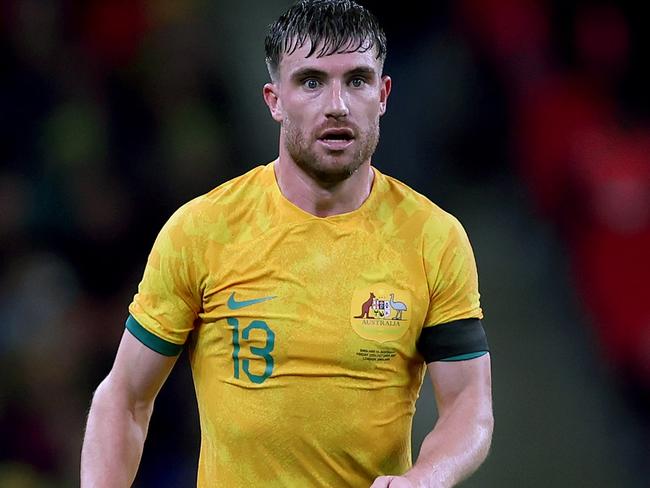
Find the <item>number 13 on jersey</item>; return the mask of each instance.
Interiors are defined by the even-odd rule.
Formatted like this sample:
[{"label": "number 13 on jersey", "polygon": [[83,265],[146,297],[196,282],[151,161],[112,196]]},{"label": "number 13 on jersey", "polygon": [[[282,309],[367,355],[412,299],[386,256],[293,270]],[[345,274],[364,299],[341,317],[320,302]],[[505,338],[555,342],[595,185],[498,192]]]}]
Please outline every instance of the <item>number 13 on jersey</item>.
[{"label": "number 13 on jersey", "polygon": [[227,323],[234,328],[232,329],[233,337],[233,350],[232,354],[233,360],[234,375],[235,379],[240,379],[240,366],[251,382],[258,384],[262,383],[271,376],[274,368],[274,360],[271,354],[274,348],[275,334],[268,325],[267,323],[261,320],[254,320],[246,327],[241,332],[241,340],[248,341],[252,331],[259,330],[265,332],[265,343],[264,347],[249,346],[252,354],[265,360],[265,366],[262,374],[253,374],[250,370],[250,359],[239,359],[241,346],[240,337],[240,327],[239,320],[235,318],[227,318]]}]

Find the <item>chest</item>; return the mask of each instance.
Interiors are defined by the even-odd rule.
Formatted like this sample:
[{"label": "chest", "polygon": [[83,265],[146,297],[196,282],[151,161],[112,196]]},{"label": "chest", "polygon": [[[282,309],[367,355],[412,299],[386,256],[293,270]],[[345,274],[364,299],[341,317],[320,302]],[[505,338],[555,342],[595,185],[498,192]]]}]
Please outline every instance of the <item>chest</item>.
[{"label": "chest", "polygon": [[397,236],[387,236],[362,228],[339,228],[328,225],[306,225],[285,228],[230,245],[214,256],[205,256],[211,270],[203,294],[203,305],[195,335],[195,354],[197,360],[211,365],[225,380],[246,381],[265,386],[291,376],[322,376],[364,380],[374,377],[384,378],[387,371],[400,371],[417,357],[415,344],[428,308],[428,285],[417,243]]}]

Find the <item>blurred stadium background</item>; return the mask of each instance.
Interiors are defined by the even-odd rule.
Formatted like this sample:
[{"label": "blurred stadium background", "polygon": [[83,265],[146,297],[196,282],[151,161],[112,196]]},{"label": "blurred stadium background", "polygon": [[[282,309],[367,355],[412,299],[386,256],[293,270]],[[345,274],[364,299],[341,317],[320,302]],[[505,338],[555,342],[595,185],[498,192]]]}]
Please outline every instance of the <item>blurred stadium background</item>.
[{"label": "blurred stadium background", "polygon": [[[647,17],[640,2],[533,0],[457,0],[428,2],[367,3],[383,21],[390,41],[386,71],[395,80],[375,165],[401,179],[462,219],[473,243],[479,267],[486,326],[492,346],[496,429],[490,459],[466,487],[638,487],[650,485],[650,117]],[[157,230],[178,205],[232,177],[275,158],[278,130],[262,102],[261,87],[266,80],[263,41],[267,25],[290,3],[285,0],[3,0],[0,11],[0,487],[75,487],[84,421],[93,389],[109,370],[130,302]],[[184,354],[158,400],[136,487],[193,487],[199,431],[187,359]],[[414,453],[433,422],[435,409],[430,386],[425,381],[414,425]]]}]

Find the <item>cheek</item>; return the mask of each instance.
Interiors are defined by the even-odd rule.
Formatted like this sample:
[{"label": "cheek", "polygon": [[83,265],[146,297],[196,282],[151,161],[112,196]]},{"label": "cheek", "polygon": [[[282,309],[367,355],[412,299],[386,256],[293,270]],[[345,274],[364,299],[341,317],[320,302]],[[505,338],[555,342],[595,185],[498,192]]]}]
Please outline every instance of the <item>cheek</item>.
[{"label": "cheek", "polygon": [[377,94],[373,92],[359,98],[356,103],[357,109],[357,113],[363,114],[366,119],[370,121],[374,121],[378,117],[381,115],[382,108],[381,107],[380,99]]},{"label": "cheek", "polygon": [[310,111],[308,106],[300,105],[285,105],[283,113],[283,119],[291,126],[294,131],[307,132],[309,131],[311,126],[310,121],[312,116],[313,108]]},{"label": "cheek", "polygon": [[286,97],[282,97],[281,100],[282,112],[285,117],[287,117],[285,116],[291,117],[295,111],[294,104],[290,98]]},{"label": "cheek", "polygon": [[364,124],[366,129],[371,129],[378,125],[378,121],[380,120],[381,116],[381,111],[379,107],[374,107],[371,109],[365,111],[364,118]]},{"label": "cheek", "polygon": [[307,98],[302,94],[289,92],[290,93],[283,93],[281,97],[284,112],[294,119],[303,113],[309,110],[313,107],[314,101]]}]

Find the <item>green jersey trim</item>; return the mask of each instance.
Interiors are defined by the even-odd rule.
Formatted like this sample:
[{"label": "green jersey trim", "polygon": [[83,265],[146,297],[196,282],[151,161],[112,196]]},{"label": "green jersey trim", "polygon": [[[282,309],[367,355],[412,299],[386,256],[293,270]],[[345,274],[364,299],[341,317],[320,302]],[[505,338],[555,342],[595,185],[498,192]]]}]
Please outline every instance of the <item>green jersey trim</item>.
[{"label": "green jersey trim", "polygon": [[489,351],[479,351],[470,353],[462,354],[446,358],[439,360],[444,362],[463,361],[468,360],[480,357],[486,354]]},{"label": "green jersey trim", "polygon": [[143,327],[133,316],[129,315],[125,325],[126,329],[143,344],[154,351],[166,356],[177,356],[181,351],[184,346],[169,342],[155,335]]}]

